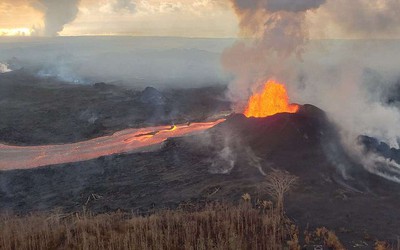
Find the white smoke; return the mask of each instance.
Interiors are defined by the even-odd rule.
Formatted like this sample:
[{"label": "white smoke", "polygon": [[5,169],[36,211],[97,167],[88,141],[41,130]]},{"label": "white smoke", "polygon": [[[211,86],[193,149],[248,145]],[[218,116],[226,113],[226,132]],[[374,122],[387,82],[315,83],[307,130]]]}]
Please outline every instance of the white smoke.
[{"label": "white smoke", "polygon": [[217,153],[216,157],[213,159],[209,168],[209,172],[213,174],[229,174],[234,168],[237,159],[236,158],[236,154],[232,148],[228,146],[225,146],[221,151]]},{"label": "white smoke", "polygon": [[[293,63],[286,69],[287,73],[283,80],[290,84],[292,96],[297,103],[311,103],[326,111],[330,119],[339,127],[343,144],[349,152],[356,156],[368,171],[383,176],[389,172],[381,171],[382,166],[386,164],[387,168],[391,168],[391,163],[386,162],[373,153],[363,157],[364,151],[356,145],[359,135],[365,135],[376,138],[394,148],[398,148],[400,125],[400,109],[399,102],[389,103],[386,96],[399,84],[400,72],[397,66],[400,65],[400,55],[396,50],[398,41],[364,41],[344,42],[337,41],[333,42],[314,42],[305,54],[303,63]],[[400,93],[393,93],[394,97],[399,100]],[[387,179],[393,180],[393,176],[388,174]],[[374,165],[380,165],[379,170]]]},{"label": "white smoke", "polygon": [[393,52],[393,46],[372,41],[368,42],[358,41],[354,43],[347,42],[342,46],[336,48],[328,44],[323,51],[319,49],[316,42],[304,56],[304,63],[297,63],[295,67],[285,69],[287,73],[284,80],[294,85],[293,97],[301,102],[312,102],[328,112],[333,120],[342,125],[346,132],[352,134],[366,134],[384,141],[392,146],[397,147],[397,137],[400,126],[398,108],[385,103],[382,97],[399,80],[400,72],[393,66],[399,64],[398,54],[388,55]]},{"label": "white smoke", "polygon": [[[147,87],[150,83],[154,86],[162,88],[168,86],[192,87],[219,83],[225,85],[228,81],[222,71],[220,60],[221,51],[232,44],[233,39],[201,39],[140,37],[109,37],[105,38],[93,37],[59,37],[55,38],[33,38],[19,39],[15,38],[15,42],[9,43],[0,39],[0,61],[8,63],[12,69],[21,68],[32,69],[43,77],[55,77],[63,81],[76,83],[111,82],[119,82],[139,88]],[[14,68],[10,62],[13,57],[18,58],[18,65]]]},{"label": "white smoke", "polygon": [[9,69],[8,65],[0,62],[0,74],[10,72],[13,70]]},{"label": "white smoke", "polygon": [[89,83],[84,77],[80,76],[77,72],[78,67],[72,63],[74,61],[68,56],[58,56],[56,61],[43,66],[44,67],[37,72],[37,76],[44,78],[54,78],[61,81],[68,83],[82,84]]},{"label": "white smoke", "polygon": [[400,183],[400,166],[397,162],[392,159],[388,159],[373,152],[364,152],[364,147],[355,143],[352,148],[357,150],[350,151],[354,159],[355,157],[363,165],[365,169],[371,173],[375,174],[388,180],[395,182]]},{"label": "white smoke", "polygon": [[32,3],[32,6],[44,14],[44,28],[34,28],[34,35],[56,36],[63,30],[65,25],[73,21],[76,17],[78,13],[78,7],[80,0],[37,0]]},{"label": "white smoke", "polygon": [[11,71],[8,67],[8,65],[6,64],[0,63],[0,73],[6,73]]}]

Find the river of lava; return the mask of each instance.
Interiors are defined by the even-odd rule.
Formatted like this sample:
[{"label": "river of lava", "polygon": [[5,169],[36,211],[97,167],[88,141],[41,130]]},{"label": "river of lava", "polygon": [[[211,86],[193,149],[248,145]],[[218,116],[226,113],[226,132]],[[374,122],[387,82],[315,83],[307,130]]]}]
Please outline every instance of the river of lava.
[{"label": "river of lava", "polygon": [[43,166],[82,161],[93,159],[103,156],[115,154],[132,152],[143,149],[150,146],[159,144],[170,138],[183,136],[206,130],[224,121],[224,118],[213,122],[195,123],[173,126],[163,126],[134,129],[128,129],[117,132],[110,136],[106,136],[76,143],[55,145],[35,146],[13,146],[0,144],[0,170],[21,169],[33,168]]},{"label": "river of lava", "polygon": [[250,98],[244,113],[246,117],[254,117],[259,118],[264,117],[271,116],[278,113],[296,113],[300,107],[297,105],[289,103],[289,99],[285,85],[278,82],[274,80],[270,80],[265,83],[261,92],[253,94]]}]

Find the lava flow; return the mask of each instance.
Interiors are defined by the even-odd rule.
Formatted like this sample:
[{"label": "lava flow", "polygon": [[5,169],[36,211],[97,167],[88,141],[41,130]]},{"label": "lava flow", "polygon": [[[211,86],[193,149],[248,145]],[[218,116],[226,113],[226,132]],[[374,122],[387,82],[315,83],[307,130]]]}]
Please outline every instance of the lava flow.
[{"label": "lava flow", "polygon": [[213,122],[193,123],[189,125],[165,126],[152,127],[137,129],[128,129],[112,134],[114,135],[101,137],[86,141],[69,144],[56,145],[34,146],[12,146],[0,144],[0,170],[19,169],[24,169],[57,164],[83,161],[97,158],[103,156],[122,153],[132,152],[143,149],[146,147],[159,144],[170,138],[183,136],[206,130],[224,121],[224,118]]},{"label": "lava flow", "polygon": [[248,103],[244,113],[246,117],[254,117],[259,118],[264,117],[271,116],[278,113],[296,113],[300,107],[297,105],[289,103],[289,98],[286,89],[284,85],[274,80],[269,80],[265,84],[263,89],[261,93],[257,93],[251,96]]}]

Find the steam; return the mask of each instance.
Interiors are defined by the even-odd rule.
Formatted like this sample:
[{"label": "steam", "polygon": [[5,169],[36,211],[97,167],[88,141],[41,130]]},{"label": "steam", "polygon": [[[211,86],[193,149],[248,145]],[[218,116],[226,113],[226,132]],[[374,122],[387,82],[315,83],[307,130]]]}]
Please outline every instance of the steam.
[{"label": "steam", "polygon": [[[144,88],[150,85],[160,88],[167,86],[182,87],[193,87],[214,84],[225,84],[229,81],[222,72],[220,61],[221,50],[233,44],[233,40],[223,39],[195,39],[175,38],[167,39],[163,38],[115,37],[100,38],[96,37],[71,37],[53,38],[38,39],[34,38],[20,39],[6,45],[0,41],[0,62],[6,62],[12,70],[23,68],[36,73],[42,77],[51,77],[67,82],[75,83],[116,82],[132,86],[136,88]],[[10,58],[18,58],[13,64]]]},{"label": "steam", "polygon": [[388,170],[392,168],[390,162],[384,161],[378,155],[372,154],[366,155],[362,147],[358,145],[358,136],[363,135],[375,138],[379,141],[385,143],[394,148],[398,148],[400,125],[400,107],[396,101],[388,102],[388,93],[393,93],[393,100],[399,100],[400,94],[393,91],[399,83],[400,73],[397,67],[400,63],[399,55],[396,51],[398,41],[371,41],[337,42],[333,43],[313,42],[304,57],[305,64],[295,63],[285,78],[286,82],[290,83],[292,87],[292,96],[297,102],[314,104],[326,111],[329,117],[340,128],[341,141],[347,152],[351,154],[370,172],[384,177],[393,181],[393,171],[382,171],[385,165]]},{"label": "steam", "polygon": [[244,155],[247,157],[243,157],[247,160],[249,166],[255,167],[260,173],[261,175],[266,176],[266,174],[263,169],[261,161],[262,161],[262,158],[258,157],[254,152],[248,145],[244,150]]},{"label": "steam", "polygon": [[44,17],[44,25],[43,29],[34,28],[34,32],[38,35],[51,36],[56,36],[63,30],[65,25],[71,22],[76,18],[78,11],[78,5],[81,0],[37,0],[31,5],[38,10],[43,13]]},{"label": "steam", "polygon": [[0,62],[0,74],[5,73],[13,71],[10,69],[9,68],[7,64],[4,64]]},{"label": "steam", "polygon": [[89,82],[83,77],[76,73],[78,68],[79,68],[79,64],[73,64],[73,58],[68,55],[58,55],[55,61],[52,61],[42,66],[42,67],[37,73],[38,76],[42,78],[54,78],[60,81],[67,82],[65,83],[84,84]]},{"label": "steam", "polygon": [[236,102],[244,99],[248,97],[249,87],[266,80],[271,77],[279,77],[282,73],[282,66],[290,57],[294,55],[300,58],[309,39],[307,25],[305,21],[306,14],[308,10],[316,9],[326,1],[322,0],[254,0],[250,1],[240,0],[232,0],[233,6],[239,18],[241,35],[251,39],[241,39],[232,47],[226,50],[222,58],[222,62],[226,70],[233,75],[234,80],[230,87],[231,92],[231,96]]},{"label": "steam", "polygon": [[236,154],[230,146],[226,146],[219,152],[217,154],[211,161],[211,166],[210,164],[209,172],[213,174],[230,174],[233,169],[237,160],[236,158]]},{"label": "steam", "polygon": [[391,158],[387,158],[381,155],[376,152],[370,151],[366,151],[364,145],[353,145],[356,149],[358,146],[358,150],[353,151],[353,157],[357,158],[367,171],[368,171],[386,179],[395,182],[400,183],[400,164],[395,160]]}]

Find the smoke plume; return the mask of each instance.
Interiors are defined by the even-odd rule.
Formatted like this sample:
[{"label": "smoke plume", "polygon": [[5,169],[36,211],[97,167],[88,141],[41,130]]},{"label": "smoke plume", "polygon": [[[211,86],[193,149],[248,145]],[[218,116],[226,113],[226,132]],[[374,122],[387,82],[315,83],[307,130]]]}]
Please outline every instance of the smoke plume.
[{"label": "smoke plume", "polygon": [[236,43],[234,46],[226,50],[222,58],[222,62],[226,70],[233,75],[234,81],[230,88],[232,96],[236,102],[244,99],[248,96],[249,86],[254,86],[270,77],[278,77],[282,72],[282,67],[287,59],[294,55],[300,58],[304,50],[305,45],[308,41],[308,31],[305,19],[307,10],[317,9],[326,0],[253,0],[249,1],[241,0],[231,0],[234,8],[239,18],[240,30],[241,34],[244,38]]},{"label": "smoke plume", "polygon": [[[397,41],[378,41],[372,40],[364,41],[344,41],[326,42],[316,41],[311,44],[304,56],[305,63],[299,64],[293,64],[284,81],[289,83],[293,86],[292,96],[297,102],[314,104],[326,111],[329,117],[340,128],[341,140],[342,144],[348,153],[352,154],[368,171],[387,178],[393,180],[393,171],[382,171],[384,164],[389,169],[394,167],[387,161],[382,161],[381,157],[372,153],[366,154],[358,143],[358,136],[363,135],[376,138],[379,142],[383,142],[394,148],[399,148],[400,114],[399,93],[394,91],[400,82],[400,73],[397,67],[400,63],[399,55],[396,51],[398,47]],[[388,93],[391,93],[393,101],[388,101]],[[376,167],[379,163],[380,168]]]},{"label": "smoke plume", "polygon": [[78,11],[78,5],[81,0],[37,0],[31,5],[38,10],[43,13],[44,17],[44,28],[40,29],[35,28],[35,33],[46,36],[56,36],[63,30],[65,25],[71,22],[76,18]]},{"label": "smoke plume", "polygon": [[399,27],[400,19],[400,0],[354,0],[350,1],[342,0],[331,1],[326,4],[325,8],[328,15],[332,20],[335,23],[346,32],[351,34],[354,36],[363,38],[372,36],[383,37],[387,37],[395,31],[400,31]]}]

